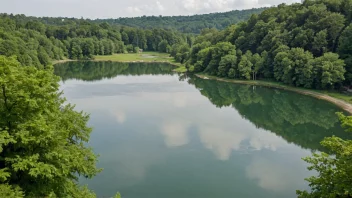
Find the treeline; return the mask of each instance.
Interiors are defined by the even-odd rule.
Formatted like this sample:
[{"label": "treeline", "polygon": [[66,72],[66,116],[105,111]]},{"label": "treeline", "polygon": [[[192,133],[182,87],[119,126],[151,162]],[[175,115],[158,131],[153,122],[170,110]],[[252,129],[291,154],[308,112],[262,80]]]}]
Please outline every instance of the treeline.
[{"label": "treeline", "polygon": [[227,12],[196,15],[190,16],[146,16],[130,18],[106,19],[98,19],[93,21],[100,23],[101,22],[106,22],[110,24],[114,24],[133,27],[137,27],[146,29],[159,28],[175,30],[185,33],[195,33],[197,34],[201,32],[201,30],[208,28],[215,28],[220,30],[224,29],[230,25],[238,23],[242,21],[248,20],[252,14],[258,14],[268,8],[255,8],[247,10],[236,10]]},{"label": "treeline", "polygon": [[171,46],[178,43],[188,43],[192,42],[192,37],[174,31],[161,29],[151,29],[145,30],[137,28],[125,27],[120,27],[106,23],[97,24],[88,20],[78,19],[71,19],[67,21],[59,18],[43,18],[27,17],[23,15],[14,15],[0,14],[0,55],[11,56],[15,55],[18,61],[23,65],[33,65],[40,68],[51,63],[51,60],[60,60],[66,57],[72,59],[91,59],[96,55],[110,55],[114,53],[118,53],[137,52],[141,49],[151,51],[155,51],[168,52]]},{"label": "treeline", "polygon": [[171,54],[180,62],[185,63],[190,71],[206,73],[222,77],[250,80],[264,78],[271,79],[291,85],[301,87],[321,89],[340,87],[342,83],[351,84],[352,80],[352,27],[351,23],[352,13],[352,0],[307,0],[302,4],[286,5],[282,4],[277,7],[269,8],[258,15],[254,14],[249,20],[229,27],[222,31],[211,29],[205,30],[196,38],[192,48],[188,49],[178,44],[172,46]]}]

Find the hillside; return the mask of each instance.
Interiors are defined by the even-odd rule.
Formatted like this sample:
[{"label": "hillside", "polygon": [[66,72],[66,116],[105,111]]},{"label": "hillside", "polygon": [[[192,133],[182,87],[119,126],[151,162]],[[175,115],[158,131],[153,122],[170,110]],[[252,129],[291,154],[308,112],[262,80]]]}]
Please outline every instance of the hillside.
[{"label": "hillside", "polygon": [[247,10],[236,10],[227,12],[206,14],[189,16],[146,16],[130,18],[106,19],[98,19],[93,21],[98,22],[106,22],[112,24],[134,27],[144,28],[148,29],[153,28],[163,28],[181,31],[181,32],[186,33],[200,33],[202,29],[209,28],[215,28],[221,30],[232,24],[235,24],[242,21],[248,20],[252,14],[258,14],[268,8],[254,8]]},{"label": "hillside", "polygon": [[50,64],[54,60],[59,60],[67,58],[72,59],[94,59],[94,55],[111,55],[115,53],[120,53],[137,52],[141,49],[149,51],[154,51],[167,52],[171,45],[189,42],[193,40],[188,36],[172,30],[159,29],[155,28],[151,29],[146,29],[127,27],[122,28],[116,25],[110,25],[106,23],[94,23],[88,20],[78,19],[48,18],[27,17],[23,15],[0,14],[0,55],[11,56],[16,56],[16,59],[23,65],[31,65],[42,68]]},{"label": "hillside", "polygon": [[174,45],[171,51],[173,56],[179,61],[187,64],[189,69],[196,72],[203,72],[221,77],[250,80],[262,78],[271,79],[293,86],[320,89],[329,89],[341,87],[342,83],[350,86],[352,82],[352,27],[351,23],[352,15],[352,0],[307,0],[302,4],[298,3],[290,5],[281,4],[277,7],[270,8],[257,15],[252,15],[249,20],[229,27],[222,31],[210,30],[204,31],[196,39],[190,51],[183,50],[180,46]]}]

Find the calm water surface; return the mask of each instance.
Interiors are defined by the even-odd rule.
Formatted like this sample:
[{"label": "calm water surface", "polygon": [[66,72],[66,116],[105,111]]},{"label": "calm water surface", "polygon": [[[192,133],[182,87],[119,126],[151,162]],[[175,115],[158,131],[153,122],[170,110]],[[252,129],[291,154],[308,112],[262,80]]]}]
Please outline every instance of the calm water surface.
[{"label": "calm water surface", "polygon": [[318,143],[326,136],[336,135],[342,137],[347,136],[340,127],[335,112],[342,111],[329,103],[309,97],[286,91],[220,82],[178,75],[171,72],[173,66],[162,64],[155,64],[96,62],[71,62],[55,66],[55,73],[62,77],[61,87],[69,102],[77,105],[76,109],[91,113],[90,126],[94,127],[89,144],[100,157],[98,166],[105,170],[92,180],[82,179],[81,183],[86,184],[101,197],[110,197],[119,191],[124,198],[227,198],[231,197],[248,198],[260,197],[265,198],[286,198],[295,197],[295,189],[308,189],[304,178],[311,175],[301,158],[310,155],[313,150],[323,150]]}]

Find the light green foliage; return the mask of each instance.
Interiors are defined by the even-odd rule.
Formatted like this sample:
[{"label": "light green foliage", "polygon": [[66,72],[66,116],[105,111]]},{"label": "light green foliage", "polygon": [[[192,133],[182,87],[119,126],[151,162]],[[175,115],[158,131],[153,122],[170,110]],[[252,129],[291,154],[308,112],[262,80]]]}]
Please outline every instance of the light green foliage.
[{"label": "light green foliage", "polygon": [[139,47],[134,47],[133,50],[134,53],[139,53],[139,49],[140,51]]},{"label": "light green foliage", "polygon": [[[298,196],[304,198],[329,197],[334,198],[336,197],[347,198],[352,196],[352,149],[352,140],[344,140],[340,138],[336,137],[330,137],[325,139],[320,143],[329,150],[330,155],[324,152],[320,153],[315,153],[310,157],[304,158],[304,160],[310,164],[308,169],[316,171],[318,175],[305,179],[310,183],[311,191],[297,191]],[[350,116],[346,117],[341,113],[338,114],[343,127],[347,129],[346,132],[352,132],[352,117]]]},{"label": "light green foliage", "polygon": [[194,45],[193,45],[191,50],[190,57],[190,64],[192,64],[196,63],[198,58],[198,54],[201,50],[206,48],[210,46],[212,44],[209,41],[207,42],[198,43]]},{"label": "light green foliage", "polygon": [[274,75],[276,79],[282,81],[287,84],[298,86],[303,86],[311,89],[313,81],[313,67],[310,61],[313,60],[313,55],[309,52],[305,51],[301,48],[293,48],[285,52],[280,52],[275,56],[274,69],[275,72]]},{"label": "light green foliage", "polygon": [[[0,197],[7,198],[23,198],[24,196],[23,192],[18,188],[20,187],[16,187],[14,188],[7,184],[0,184]],[[1,176],[1,172],[0,174]]]},{"label": "light green foliage", "polygon": [[345,68],[345,64],[343,60],[339,59],[339,58],[338,54],[336,54],[329,52],[330,53],[325,53],[323,56],[316,58],[312,61],[313,67],[315,70],[315,75],[316,83],[321,83],[319,84],[314,85],[319,88],[328,88],[332,87],[335,83],[342,82],[345,78],[344,79]]},{"label": "light green foliage", "polygon": [[[131,45],[127,45],[126,48],[126,49],[128,53],[133,52],[134,48],[133,45],[129,44]],[[104,55],[103,53],[102,55]]]},{"label": "light green foliage", "polygon": [[[214,47],[209,48],[209,55],[204,57],[207,59],[211,53],[211,60],[210,60],[208,65],[203,65],[206,66],[205,72],[210,72],[208,73],[214,74],[218,73],[218,68],[222,57],[226,56],[227,55],[231,55],[235,56],[236,48],[236,47],[229,42],[220,42],[213,46]],[[202,59],[199,59],[205,63],[207,62],[209,62]],[[225,72],[220,72],[224,74],[228,71],[223,71]]]},{"label": "light green foliage", "polygon": [[8,58],[4,56],[0,56],[0,132],[0,175],[1,183],[20,187],[27,197],[43,197],[47,196],[54,197],[89,197],[92,193],[88,191],[84,188],[80,188],[77,183],[78,175],[90,178],[99,172],[95,165],[97,158],[93,153],[91,149],[85,146],[89,139],[91,128],[87,127],[89,116],[82,112],[76,112],[71,104],[65,104],[65,99],[60,96],[59,89],[58,78],[53,73],[50,67],[44,70],[39,70],[32,66],[23,67],[12,57]]},{"label": "light green foliage", "polygon": [[222,56],[220,63],[219,62],[218,72],[218,76],[226,77],[228,74],[229,69],[231,68],[235,69],[237,65],[237,57],[234,55],[227,55],[223,57]]},{"label": "light green foliage", "polygon": [[246,55],[243,55],[240,62],[239,62],[238,66],[238,70],[240,77],[240,78],[248,80],[252,79],[251,78],[251,69],[253,65],[249,59]]}]

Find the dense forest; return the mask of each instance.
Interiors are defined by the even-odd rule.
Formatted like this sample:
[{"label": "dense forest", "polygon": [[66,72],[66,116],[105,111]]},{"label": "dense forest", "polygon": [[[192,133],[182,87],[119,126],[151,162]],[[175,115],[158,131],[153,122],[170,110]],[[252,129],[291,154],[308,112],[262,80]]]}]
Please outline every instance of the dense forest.
[{"label": "dense forest", "polygon": [[51,63],[51,60],[60,60],[66,57],[72,59],[91,59],[96,55],[110,55],[114,53],[118,53],[137,52],[141,49],[151,51],[169,52],[171,45],[181,43],[188,43],[190,46],[193,38],[189,35],[182,34],[172,30],[156,29],[157,28],[145,30],[138,28],[112,26],[107,23],[94,23],[88,20],[78,19],[73,19],[67,20],[56,18],[43,18],[27,17],[23,15],[14,15],[0,14],[0,55],[11,56],[15,55],[18,61],[23,65],[32,65],[41,68]]},{"label": "dense forest", "polygon": [[322,89],[328,89],[342,86],[343,82],[349,85],[352,81],[352,27],[351,23],[352,15],[352,0],[306,0],[303,4],[281,5],[267,9],[259,15],[255,14],[247,21],[229,27],[222,31],[214,29],[203,30],[201,34],[195,40],[190,51],[178,44],[172,46],[171,53],[179,62],[186,64],[190,71],[197,72],[202,72],[222,77],[248,80],[253,79],[268,78],[291,85],[300,87]]},{"label": "dense forest", "polygon": [[224,29],[230,25],[239,23],[239,22],[248,20],[252,14],[259,14],[267,8],[254,8],[247,10],[235,10],[227,12],[219,13],[214,13],[197,15],[187,16],[145,16],[130,18],[106,19],[98,19],[93,21],[98,22],[106,22],[110,24],[114,24],[133,27],[146,28],[144,29],[161,28],[175,30],[185,33],[195,33],[197,34],[201,32],[201,30],[209,28],[213,28],[221,30]]}]

